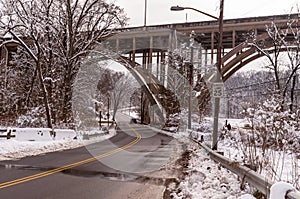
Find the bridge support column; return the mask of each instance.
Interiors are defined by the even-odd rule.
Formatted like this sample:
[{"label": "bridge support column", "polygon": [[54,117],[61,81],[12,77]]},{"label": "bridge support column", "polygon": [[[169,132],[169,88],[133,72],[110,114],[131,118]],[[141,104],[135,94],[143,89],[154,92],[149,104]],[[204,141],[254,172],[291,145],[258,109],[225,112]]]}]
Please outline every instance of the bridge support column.
[{"label": "bridge support column", "polygon": [[147,54],[146,50],[143,50],[142,64],[143,69],[146,69],[147,65],[146,67],[147,59]]},{"label": "bridge support column", "polygon": [[[161,79],[161,83],[164,87],[165,85],[165,64],[161,64],[160,67],[161,77],[160,81]],[[164,63],[165,61],[165,57],[166,59],[165,54],[165,52],[162,52],[161,55],[161,63]]]},{"label": "bridge support column", "polygon": [[204,74],[208,73],[207,72],[208,60],[208,51],[209,50],[205,49],[204,62]]},{"label": "bridge support column", "polygon": [[133,43],[132,56],[131,60],[134,62],[135,62],[135,55],[136,43],[135,36],[133,39]]},{"label": "bridge support column", "polygon": [[160,57],[159,52],[157,52],[157,58],[156,62],[157,60],[156,65],[157,63],[156,68],[156,77],[159,81],[160,80],[159,77],[159,73],[160,75],[159,70],[160,61],[159,57],[159,55]]},{"label": "bridge support column", "polygon": [[232,35],[232,48],[234,48],[236,44],[234,43],[236,43],[235,38],[236,40],[236,32],[237,31],[233,30]]},{"label": "bridge support column", "polygon": [[150,83],[151,85],[152,77],[151,79],[152,75],[152,70],[153,54],[153,38],[151,35],[150,39],[150,43],[149,46],[150,46],[149,50],[148,59],[148,83]]},{"label": "bridge support column", "polygon": [[214,64],[214,37],[215,35],[213,31],[211,34],[211,64]]},{"label": "bridge support column", "polygon": [[203,63],[202,65],[203,61],[203,60],[202,56],[203,58],[203,53],[201,44],[199,44],[198,49],[198,53],[197,64],[196,62],[197,66],[197,77],[199,77],[199,74],[200,76],[203,68]]},{"label": "bridge support column", "polygon": [[143,91],[143,89],[141,89],[141,123],[144,124],[149,124],[150,122],[149,110],[150,104],[149,100],[148,100]]}]

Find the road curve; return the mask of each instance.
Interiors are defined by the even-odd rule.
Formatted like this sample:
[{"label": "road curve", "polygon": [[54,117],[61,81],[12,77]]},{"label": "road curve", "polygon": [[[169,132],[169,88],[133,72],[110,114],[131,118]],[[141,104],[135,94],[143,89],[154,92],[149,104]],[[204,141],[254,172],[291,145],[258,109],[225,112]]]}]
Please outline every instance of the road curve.
[{"label": "road curve", "polygon": [[161,198],[165,183],[165,178],[157,176],[153,177],[152,173],[159,171],[169,160],[178,144],[173,138],[160,134],[154,132],[145,126],[129,123],[129,118],[120,114],[117,116],[119,129],[114,137],[107,140],[71,150],[49,153],[44,155],[29,157],[14,161],[4,161],[0,162],[0,199],[12,198],[16,199],[51,198],[60,199],[77,198],[99,199],[149,198]]}]

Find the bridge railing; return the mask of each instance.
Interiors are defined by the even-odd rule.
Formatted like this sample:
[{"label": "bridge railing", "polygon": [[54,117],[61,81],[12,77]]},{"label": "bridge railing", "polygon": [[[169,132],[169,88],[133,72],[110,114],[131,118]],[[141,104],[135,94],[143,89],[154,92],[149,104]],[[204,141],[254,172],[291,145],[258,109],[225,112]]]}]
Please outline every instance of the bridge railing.
[{"label": "bridge railing", "polygon": [[16,129],[5,129],[1,128],[0,131],[0,138],[4,138],[9,139],[14,138],[17,136],[15,135],[11,134],[16,132]]}]

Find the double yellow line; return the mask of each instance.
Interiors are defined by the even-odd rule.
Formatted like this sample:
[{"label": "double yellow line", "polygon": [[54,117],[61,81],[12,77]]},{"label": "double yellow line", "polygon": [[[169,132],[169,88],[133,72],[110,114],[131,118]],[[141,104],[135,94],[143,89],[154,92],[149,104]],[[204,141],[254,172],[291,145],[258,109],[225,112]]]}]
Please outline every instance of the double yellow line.
[{"label": "double yellow line", "polygon": [[63,166],[58,168],[43,172],[33,175],[25,177],[10,181],[6,182],[0,184],[0,189],[1,189],[12,186],[22,183],[34,180],[40,178],[48,176],[65,170],[69,169],[85,164],[98,160],[102,158],[107,157],[114,154],[133,146],[134,145],[140,141],[142,137],[141,136],[136,130],[130,127],[136,135],[136,139],[126,145],[123,146],[116,149],[112,150],[100,155],[81,161],[71,164]]}]

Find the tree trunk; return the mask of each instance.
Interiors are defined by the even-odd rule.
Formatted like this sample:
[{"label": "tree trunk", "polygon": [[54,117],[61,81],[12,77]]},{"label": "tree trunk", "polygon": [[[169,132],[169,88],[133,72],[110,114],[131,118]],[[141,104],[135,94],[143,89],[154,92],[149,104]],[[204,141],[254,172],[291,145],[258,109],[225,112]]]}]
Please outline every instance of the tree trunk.
[{"label": "tree trunk", "polygon": [[46,88],[45,86],[43,77],[41,67],[39,63],[40,62],[36,62],[37,66],[37,71],[40,82],[42,88],[42,92],[44,104],[46,111],[47,123],[47,127],[53,129],[51,114],[51,111],[49,102]]},{"label": "tree trunk", "polygon": [[[72,104],[71,106],[72,90],[71,92],[72,86],[70,73],[70,69],[66,69],[66,72],[64,82],[64,86],[63,90],[64,90],[63,96],[64,94],[63,101],[62,114],[62,118],[61,118],[64,123],[66,123],[70,122],[71,119],[72,121],[71,114],[72,110],[71,108]],[[67,66],[68,68],[71,66]]]},{"label": "tree trunk", "polygon": [[53,128],[52,123],[51,112],[48,99],[47,92],[44,82],[43,76],[40,63],[41,63],[40,57],[39,55],[40,51],[40,47],[38,42],[35,39],[35,44],[37,48],[38,54],[38,56],[37,56],[30,50],[29,46],[12,31],[10,30],[11,35],[17,40],[24,49],[28,52],[31,57],[35,60],[38,78],[39,78],[42,89],[42,92],[44,104],[46,110],[47,124],[48,128],[54,129]]},{"label": "tree trunk", "polygon": [[29,91],[27,92],[26,101],[25,103],[28,108],[29,105],[30,97],[32,93],[34,85],[35,80],[37,75],[37,66],[34,71],[34,72],[31,82]]},{"label": "tree trunk", "polygon": [[294,111],[293,110],[294,102],[294,94],[296,83],[297,77],[295,74],[293,77],[291,89],[291,93],[290,91],[291,96],[289,97],[291,97],[290,112]]}]

